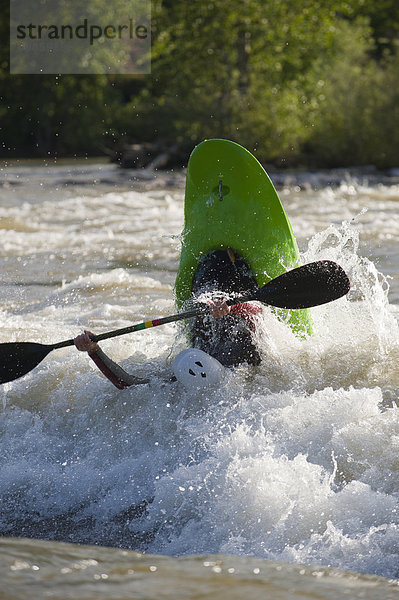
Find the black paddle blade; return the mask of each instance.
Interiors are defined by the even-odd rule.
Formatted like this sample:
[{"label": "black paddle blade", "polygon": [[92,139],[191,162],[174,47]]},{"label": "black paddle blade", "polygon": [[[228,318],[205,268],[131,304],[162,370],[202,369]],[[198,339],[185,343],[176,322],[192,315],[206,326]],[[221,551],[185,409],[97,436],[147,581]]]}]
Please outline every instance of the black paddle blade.
[{"label": "black paddle blade", "polygon": [[28,342],[10,342],[0,344],[0,384],[12,381],[26,374],[38,365],[55,346]]},{"label": "black paddle blade", "polygon": [[291,270],[270,281],[256,293],[256,299],[276,307],[290,309],[302,309],[327,303],[337,299],[347,294],[350,288],[350,282],[344,270],[337,264],[331,261],[317,261]]}]

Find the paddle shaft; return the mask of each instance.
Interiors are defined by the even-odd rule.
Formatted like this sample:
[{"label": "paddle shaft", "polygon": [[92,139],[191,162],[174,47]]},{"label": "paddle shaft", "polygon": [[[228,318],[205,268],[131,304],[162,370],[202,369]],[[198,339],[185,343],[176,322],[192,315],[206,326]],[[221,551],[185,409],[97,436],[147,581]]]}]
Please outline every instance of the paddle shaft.
[{"label": "paddle shaft", "polygon": [[[347,293],[350,287],[349,279],[341,267],[334,262],[326,261],[317,261],[288,271],[271,280],[252,294],[227,300],[228,306],[256,300],[279,308],[299,309],[322,304],[336,299]],[[141,323],[98,335],[93,337],[93,341],[99,341],[168,323],[191,318],[207,311],[206,305],[202,304],[188,311],[173,315]],[[74,340],[70,340],[55,347],[62,347]]]},{"label": "paddle shaft", "polygon": [[[206,305],[202,306],[199,306],[191,310],[168,316],[152,320],[145,321],[140,323],[97,335],[91,337],[94,342],[98,342],[107,339],[162,325],[194,317],[206,313]],[[226,301],[228,305],[240,304],[241,303],[257,299],[252,296],[248,296]],[[70,339],[52,345],[52,350],[74,345],[74,339]]]},{"label": "paddle shaft", "polygon": [[[330,261],[317,261],[284,273],[247,296],[227,300],[228,305],[239,304],[255,300],[280,308],[293,309],[301,309],[330,302],[343,296],[349,291],[350,285],[348,277],[340,266]],[[74,345],[74,340],[70,339],[51,345],[29,342],[10,342],[0,344],[0,384],[17,379],[33,369],[53,350]],[[207,306],[203,303],[187,311],[173,315],[143,322],[91,337],[95,342],[145,329],[181,320],[188,319],[207,312]]]},{"label": "paddle shaft", "polygon": [[[270,305],[282,308],[304,308],[329,302],[342,296],[348,292],[350,286],[348,278],[340,266],[330,261],[316,261],[284,273],[268,282],[261,288],[249,295],[242,297],[227,300],[227,305],[232,305],[257,300]],[[177,321],[191,318],[205,313],[207,309],[206,305],[202,304],[190,310],[173,315],[143,322],[101,334],[91,337],[96,342]],[[47,345],[48,351],[74,345],[74,338],[51,345]]]}]

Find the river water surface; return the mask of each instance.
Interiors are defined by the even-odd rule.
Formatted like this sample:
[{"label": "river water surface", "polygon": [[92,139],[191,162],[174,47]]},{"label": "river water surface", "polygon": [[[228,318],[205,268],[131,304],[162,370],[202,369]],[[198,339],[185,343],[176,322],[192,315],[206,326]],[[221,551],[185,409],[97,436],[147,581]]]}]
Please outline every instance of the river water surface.
[{"label": "river water surface", "polygon": [[[102,342],[103,350],[133,373],[151,378],[149,385],[118,391],[100,375],[87,356],[71,348],[53,351],[32,373],[0,387],[0,576],[3,599],[36,598],[281,598],[395,598],[399,596],[399,433],[398,410],[399,388],[399,181],[335,173],[331,186],[325,173],[285,179],[281,172],[274,177],[298,241],[302,262],[324,259],[336,260],[349,274],[353,288],[347,298],[313,309],[314,335],[300,340],[265,307],[261,366],[249,369],[244,366],[232,371],[219,389],[200,394],[168,382],[172,359],[186,343],[178,325],[171,324]],[[183,221],[184,173],[135,173],[102,163],[33,165],[3,164],[0,173],[0,342],[23,341],[54,343],[74,336],[87,327],[98,333],[176,312],[173,295]]]}]

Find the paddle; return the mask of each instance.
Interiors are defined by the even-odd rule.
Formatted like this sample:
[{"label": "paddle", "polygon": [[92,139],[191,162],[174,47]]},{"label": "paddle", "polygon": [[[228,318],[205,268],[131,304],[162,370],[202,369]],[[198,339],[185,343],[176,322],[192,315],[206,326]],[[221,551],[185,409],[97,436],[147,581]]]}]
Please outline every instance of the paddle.
[{"label": "paddle", "polygon": [[[256,300],[275,307],[291,309],[300,309],[323,304],[332,301],[341,297],[349,291],[350,285],[349,280],[343,269],[335,263],[330,261],[317,261],[294,269],[285,273],[270,281],[250,295],[229,300],[229,305]],[[0,384],[14,380],[26,374],[34,368],[53,350],[74,345],[74,340],[70,340],[48,345],[30,342],[12,342],[0,344]],[[168,323],[194,317],[207,311],[206,305],[199,305],[191,310],[177,314],[137,324],[94,336],[93,341],[99,341]]]}]

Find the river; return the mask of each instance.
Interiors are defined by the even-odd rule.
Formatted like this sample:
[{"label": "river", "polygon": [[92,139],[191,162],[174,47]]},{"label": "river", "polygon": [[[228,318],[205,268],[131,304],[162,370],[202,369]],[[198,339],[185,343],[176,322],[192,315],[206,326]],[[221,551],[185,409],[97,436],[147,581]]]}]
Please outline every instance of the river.
[{"label": "river", "polygon": [[[261,366],[235,368],[218,389],[199,394],[168,382],[173,357],[186,343],[179,325],[171,324],[102,342],[103,349],[129,371],[150,378],[150,384],[119,391],[100,375],[87,356],[71,348],[54,351],[35,369],[22,378],[0,386],[0,578],[4,600],[55,598],[249,598],[356,598],[398,598],[399,558],[399,433],[398,410],[399,386],[399,179],[339,171],[332,173],[271,173],[298,240],[303,263],[321,259],[335,260],[347,271],[352,285],[349,296],[312,310],[314,334],[301,340],[265,306]],[[100,161],[34,163],[17,161],[0,167],[0,342],[23,341],[53,343],[73,337],[87,327],[98,333],[176,312],[173,296],[183,222],[184,172],[153,173],[126,171]]]}]

